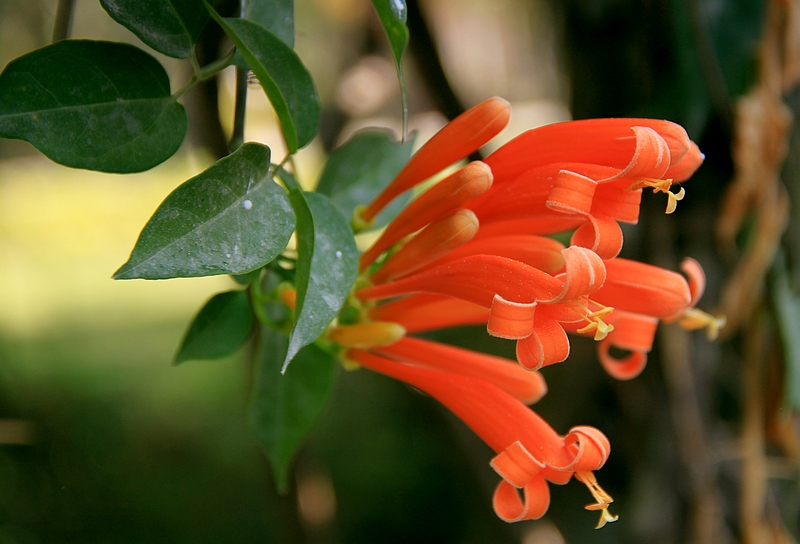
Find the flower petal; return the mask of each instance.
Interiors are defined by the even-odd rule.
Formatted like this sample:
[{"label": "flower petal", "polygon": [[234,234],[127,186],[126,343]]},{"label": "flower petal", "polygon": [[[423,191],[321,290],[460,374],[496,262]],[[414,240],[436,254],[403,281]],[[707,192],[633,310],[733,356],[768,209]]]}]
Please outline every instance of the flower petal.
[{"label": "flower petal", "polygon": [[584,215],[590,214],[594,196],[598,183],[590,178],[568,170],[560,170],[557,175],[551,191],[546,202],[547,207],[553,210]]},{"label": "flower petal", "polygon": [[474,237],[478,230],[478,219],[472,211],[463,209],[450,214],[428,226],[412,238],[395,253],[388,258],[378,271],[371,276],[371,281],[376,284],[383,283],[409,274],[449,253],[454,249],[462,246]]},{"label": "flower petal", "polygon": [[422,228],[429,223],[463,206],[488,191],[492,184],[492,173],[486,164],[479,161],[475,161],[457,171],[432,187],[414,200],[389,224],[380,237],[360,258],[360,270],[364,270],[382,253],[406,236]]},{"label": "flower petal", "polygon": [[395,343],[370,350],[401,362],[414,364],[482,380],[494,385],[525,404],[533,404],[542,398],[547,392],[547,385],[541,374],[524,370],[514,361],[495,356],[443,344],[410,337],[406,337]]},{"label": "flower petal", "polygon": [[589,249],[577,246],[572,246],[561,251],[565,260],[566,272],[558,276],[564,278],[564,285],[562,291],[556,296],[550,299],[539,299],[545,303],[554,303],[570,301],[595,292],[602,286],[606,278],[606,268],[602,259],[595,253]]},{"label": "flower petal", "polygon": [[[643,127],[653,130],[665,143],[664,147],[658,142],[658,148],[666,148],[666,169],[672,160],[676,161],[686,153],[690,146],[690,141],[684,129],[672,122],[647,119],[594,119],[552,124],[528,131],[507,143],[486,159],[493,171],[496,183],[504,184],[531,169],[547,164],[563,162],[590,163],[624,170],[633,163],[644,164],[644,147],[653,143],[650,138],[640,142],[641,137],[633,132],[633,127]],[[637,152],[640,156],[636,162],[631,160]]]},{"label": "flower petal", "polygon": [[490,461],[490,466],[508,483],[517,488],[522,488],[529,483],[533,478],[539,474],[546,465],[537,460],[524,446],[521,442],[516,441],[501,452]]},{"label": "flower petal", "polygon": [[507,522],[514,522],[541,518],[546,512],[549,507],[550,499],[548,484],[543,478],[539,477],[534,479],[523,488],[524,503],[520,498],[516,489],[505,480],[501,481],[495,491],[493,498],[493,507],[498,517]]},{"label": "flower petal", "polygon": [[702,296],[705,290],[706,278],[702,266],[694,259],[686,257],[682,262],[680,266],[681,270],[685,273],[688,279],[691,296],[691,306],[694,307]]},{"label": "flower petal", "polygon": [[647,352],[643,350],[633,350],[628,355],[621,359],[614,358],[609,353],[609,348],[613,343],[607,337],[598,344],[598,357],[603,367],[609,375],[619,380],[629,380],[638,376],[645,368],[647,361]]},{"label": "flower petal", "polygon": [[408,333],[419,332],[463,325],[484,324],[489,320],[490,309],[462,300],[446,296],[425,294],[419,294],[382,304],[370,309],[369,314],[370,319],[378,321],[391,321],[402,325]]},{"label": "flower petal", "polygon": [[571,241],[572,245],[578,246],[590,249],[603,259],[612,259],[616,257],[621,250],[623,243],[623,235],[618,223],[613,219],[609,217],[598,217],[589,215],[589,221],[580,226],[573,234]]},{"label": "flower petal", "polygon": [[581,472],[594,471],[600,469],[605,463],[610,453],[610,444],[606,436],[596,428],[587,426],[577,426],[572,428],[565,438],[565,443],[573,445],[577,450],[572,463],[568,466],[561,469],[577,472]]},{"label": "flower petal", "polygon": [[531,370],[538,370],[545,366],[564,361],[568,357],[570,349],[569,340],[562,326],[554,320],[547,317],[537,316],[534,322],[533,332],[528,337],[518,340],[516,346],[516,354],[518,362],[525,368]]},{"label": "flower petal", "polygon": [[691,294],[687,282],[680,274],[651,265],[621,258],[606,260],[606,280],[602,287],[592,295],[592,299],[602,304],[627,311],[659,318],[665,318],[678,315],[691,305]]},{"label": "flower petal", "polygon": [[[433,263],[428,264],[425,268],[441,265],[448,261],[462,258],[473,255],[486,254],[496,255],[518,261],[552,274],[556,273],[563,269],[565,262],[562,253],[564,245],[554,239],[534,234],[509,234],[493,236],[482,236],[483,225],[476,236],[464,245],[453,250]],[[506,232],[514,232],[513,229]]]},{"label": "flower petal", "polygon": [[631,129],[635,136],[636,146],[630,162],[623,170],[611,179],[626,178],[648,178],[661,179],[670,165],[670,151],[667,142],[652,128],[641,126],[632,126]]},{"label": "flower petal", "polygon": [[487,325],[487,330],[490,335],[506,339],[520,339],[528,337],[533,331],[533,327],[536,303],[517,303],[505,300],[499,295],[495,295],[492,303],[490,315]]},{"label": "flower petal", "polygon": [[679,183],[686,180],[693,175],[703,162],[705,157],[698,147],[694,142],[690,142],[690,148],[683,158],[676,163],[673,163],[664,175],[665,178],[673,179],[674,182]]},{"label": "flower petal", "polygon": [[392,283],[360,289],[355,294],[360,300],[375,300],[417,293],[441,294],[455,297],[489,308],[496,294],[512,302],[532,303],[538,300],[553,299],[563,291],[564,282],[551,276],[540,270],[507,258],[490,255],[477,255],[449,262],[445,264],[407,277]]},{"label": "flower petal", "polygon": [[498,96],[486,100],[463,113],[449,123],[422,146],[390,184],[361,214],[363,221],[370,221],[390,202],[397,196],[472,153],[489,141],[506,126],[510,118],[510,104]]}]

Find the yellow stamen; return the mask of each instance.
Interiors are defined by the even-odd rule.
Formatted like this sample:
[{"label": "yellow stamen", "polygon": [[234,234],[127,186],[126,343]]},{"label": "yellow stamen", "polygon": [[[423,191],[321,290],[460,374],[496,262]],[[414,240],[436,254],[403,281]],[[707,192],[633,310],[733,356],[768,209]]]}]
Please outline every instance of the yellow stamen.
[{"label": "yellow stamen", "polygon": [[601,528],[609,522],[613,522],[618,520],[618,516],[613,515],[608,512],[609,505],[613,502],[613,498],[599,486],[593,472],[589,471],[585,472],[576,472],[575,477],[585,485],[586,485],[592,495],[597,502],[584,507],[588,510],[593,511],[601,510],[601,516],[595,529]]},{"label": "yellow stamen", "polygon": [[696,308],[691,308],[686,310],[679,320],[680,327],[691,331],[705,328],[707,337],[709,341],[716,340],[719,334],[719,330],[726,325],[727,321],[726,316],[720,316],[716,317]]},{"label": "yellow stamen", "polygon": [[627,191],[632,191],[648,187],[652,188],[654,193],[661,192],[668,194],[668,201],[665,214],[670,214],[674,212],[677,206],[677,202],[683,199],[685,195],[685,191],[683,187],[679,187],[678,193],[672,193],[670,189],[673,184],[673,179],[663,179],[645,178],[637,181],[625,189]]},{"label": "yellow stamen", "polygon": [[613,307],[604,306],[587,298],[587,304],[592,304],[600,307],[600,309],[593,312],[585,305],[576,301],[568,305],[575,313],[588,322],[588,324],[582,328],[576,331],[580,334],[585,334],[590,332],[594,332],[594,340],[599,341],[604,339],[614,329],[613,325],[604,322],[602,318],[610,315],[613,311]]}]

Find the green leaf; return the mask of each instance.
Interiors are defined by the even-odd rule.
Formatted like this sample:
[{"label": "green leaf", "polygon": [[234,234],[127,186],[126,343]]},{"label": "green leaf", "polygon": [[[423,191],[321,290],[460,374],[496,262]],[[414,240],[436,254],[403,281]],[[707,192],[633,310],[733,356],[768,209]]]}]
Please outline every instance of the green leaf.
[{"label": "green leaf", "polygon": [[232,354],[247,340],[252,328],[252,313],[246,290],[235,290],[217,294],[208,301],[195,318],[186,333],[174,360],[176,365],[189,360],[209,360],[218,359]]},{"label": "green leaf", "polygon": [[101,5],[115,21],[129,29],[146,44],[155,50],[166,55],[177,58],[187,58],[209,18],[208,12],[203,5],[203,0],[100,0]]},{"label": "green leaf", "polygon": [[305,197],[312,213],[314,224],[314,236],[313,255],[302,306],[298,304],[296,310],[296,319],[283,369],[285,370],[292,358],[300,349],[316,340],[338,313],[350,292],[358,273],[358,252],[349,223],[328,198],[318,193],[306,193]]},{"label": "green leaf", "polygon": [[407,129],[407,103],[402,66],[402,59],[409,41],[409,31],[406,24],[407,18],[407,6],[405,0],[372,0],[372,3],[387,34],[393,53],[399,81],[403,106],[403,129],[404,139]]},{"label": "green leaf", "polygon": [[[351,218],[356,206],[372,201],[380,192],[400,171],[412,156],[413,140],[402,144],[394,140],[388,131],[367,130],[359,132],[344,144],[331,153],[319,180],[317,192],[329,197],[346,218]],[[404,207],[408,200],[408,195],[397,199],[378,216],[375,221],[375,227],[383,226]]]},{"label": "green leaf", "polygon": [[288,336],[265,327],[260,329],[260,337],[257,364],[249,408],[249,424],[274,470],[278,491],[283,492],[287,491],[289,465],[298,447],[312,429],[328,401],[334,385],[336,359],[313,345],[306,346],[298,352],[291,370],[284,374],[280,373],[288,345]]},{"label": "green leaf", "polygon": [[269,171],[270,148],[249,142],[175,189],[163,202],[145,226],[128,260],[114,275],[114,279],[191,277],[221,274],[243,274],[264,266],[284,249],[294,229],[294,219],[289,201],[283,189],[273,181]]},{"label": "green leaf", "polygon": [[405,0],[372,0],[372,3],[387,34],[394,56],[396,64],[399,71],[403,56],[409,40],[409,32],[406,24],[407,18],[407,8]]},{"label": "green leaf", "polygon": [[242,18],[246,19],[258,24],[266,29],[279,38],[290,47],[294,48],[294,15],[293,0],[246,0],[242,14]]},{"label": "green leaf", "polygon": [[[296,222],[297,250],[298,254],[295,269],[295,286],[296,292],[295,315],[300,316],[303,311],[307,291],[309,286],[315,242],[315,224],[314,217],[304,192],[293,176],[283,169],[279,169],[278,176],[288,190],[290,202],[295,214]],[[283,364],[282,372],[285,371],[287,365],[291,358],[290,356]]]},{"label": "green leaf", "polygon": [[158,61],[140,49],[127,44],[78,40],[64,40],[32,52],[9,63],[0,75],[0,137],[27,141],[53,160],[67,166],[119,173],[139,172],[154,167],[174,154],[182,142],[187,129],[187,119],[184,107],[171,96],[167,73]]},{"label": "green leaf", "polygon": [[316,134],[320,116],[320,106],[318,96],[311,76],[293,49],[272,33],[254,22],[242,19],[222,18],[206,3],[212,16],[220,25],[237,48],[259,80],[262,87],[277,113],[290,155],[307,145]]},{"label": "green leaf", "polygon": [[784,400],[785,404],[793,410],[800,410],[800,337],[798,333],[800,329],[800,298],[792,290],[789,284],[784,259],[780,256],[776,261],[771,272],[771,290],[774,306],[776,310],[778,327],[783,346],[785,366],[786,370]]}]

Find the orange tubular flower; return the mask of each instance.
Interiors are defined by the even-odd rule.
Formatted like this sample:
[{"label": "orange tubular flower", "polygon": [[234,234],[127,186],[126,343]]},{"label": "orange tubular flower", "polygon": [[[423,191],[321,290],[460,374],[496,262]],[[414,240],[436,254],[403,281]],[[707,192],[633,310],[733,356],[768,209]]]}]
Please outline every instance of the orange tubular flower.
[{"label": "orange tubular flower", "polygon": [[[471,162],[423,193],[392,221],[360,261],[361,278],[349,301],[348,323],[333,326],[327,338],[346,349],[346,360],[403,381],[426,392],[453,411],[498,453],[490,463],[502,479],[493,496],[494,511],[506,522],[540,518],[550,505],[548,483],[566,483],[573,475],[588,486],[597,502],[586,508],[602,511],[600,525],[616,519],[606,511],[612,499],[598,486],[592,472],[602,467],[611,449],[603,433],[591,427],[575,427],[563,438],[524,404],[537,401],[547,389],[538,369],[567,359],[570,349],[567,332],[595,337],[600,362],[613,377],[630,380],[644,369],[659,320],[678,320],[687,329],[707,327],[712,336],[724,322],[694,308],[706,281],[698,263],[689,259],[681,266],[687,277],[654,266],[616,257],[623,243],[619,222],[637,223],[643,187],[668,193],[668,214],[684,193],[670,191],[671,184],[686,181],[702,162],[703,155],[681,127],[671,122],[642,119],[605,119],[555,124],[527,131],[482,161]],[[451,122],[422,147],[390,185],[371,204],[354,214],[354,223],[368,224],[392,199],[478,149],[502,129],[511,115],[508,103],[496,98],[485,101]],[[481,323],[494,336],[515,340],[518,365],[504,359],[406,336],[416,332]],[[574,230],[569,247],[544,235]],[[611,347],[630,352],[620,359],[613,357]]]},{"label": "orange tubular flower", "polygon": [[510,106],[508,102],[498,97],[493,97],[472,108],[448,124],[433,137],[420,149],[386,189],[368,206],[360,214],[360,219],[365,222],[370,222],[391,200],[442,170],[472,153],[488,142],[506,126],[510,118]]},{"label": "orange tubular flower", "polygon": [[[405,382],[429,394],[443,404],[461,419],[498,454],[490,463],[502,479],[494,494],[493,505],[496,513],[502,519],[509,522],[540,518],[548,510],[550,497],[547,481],[559,484],[567,483],[573,474],[588,486],[597,501],[586,509],[602,511],[599,526],[617,519],[606,511],[613,499],[598,486],[592,472],[602,467],[610,452],[609,442],[599,430],[591,427],[575,427],[564,437],[559,436],[545,421],[518,400],[488,381],[450,372],[444,372],[415,364],[404,364],[365,351],[349,350],[347,357],[363,366]],[[517,489],[522,489],[523,499],[519,495]]]}]

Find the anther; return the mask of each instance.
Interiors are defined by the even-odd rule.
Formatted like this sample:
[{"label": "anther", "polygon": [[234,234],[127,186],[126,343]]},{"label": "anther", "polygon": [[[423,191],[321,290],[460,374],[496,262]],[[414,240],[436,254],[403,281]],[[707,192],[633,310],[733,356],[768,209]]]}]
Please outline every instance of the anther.
[{"label": "anther", "polygon": [[[574,302],[569,306],[575,313],[588,322],[587,325],[575,331],[580,334],[585,334],[590,332],[594,332],[594,340],[597,341],[603,340],[610,332],[614,330],[614,326],[604,322],[602,318],[608,316],[613,312],[614,308],[601,305],[588,299],[587,302],[601,307],[600,309],[593,312],[586,306],[578,302]],[[581,309],[583,311],[578,311],[575,306]]]},{"label": "anther", "polygon": [[627,191],[633,191],[647,187],[652,188],[654,193],[661,192],[668,194],[668,201],[665,214],[670,214],[674,212],[677,206],[677,202],[681,200],[685,197],[685,191],[683,187],[679,187],[678,193],[672,193],[670,189],[673,184],[673,179],[663,179],[645,178],[637,181],[625,189]]},{"label": "anther", "polygon": [[608,507],[613,502],[613,498],[599,486],[593,472],[587,471],[585,472],[576,472],[575,477],[587,487],[596,501],[597,502],[584,507],[588,510],[593,511],[600,510],[601,516],[595,529],[601,528],[609,522],[613,522],[618,520],[618,516],[613,515],[608,512]]},{"label": "anther", "polygon": [[679,321],[680,326],[685,329],[691,331],[705,328],[707,337],[709,341],[716,340],[719,334],[719,330],[726,325],[727,321],[725,316],[716,317],[696,308],[690,308],[684,312]]}]

